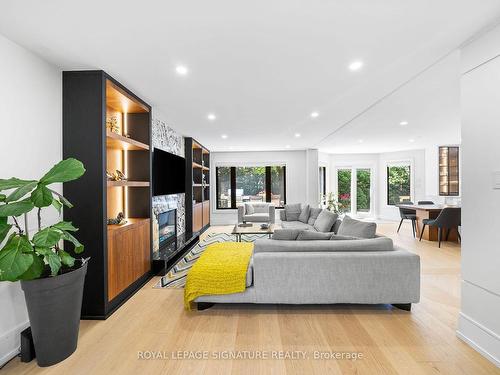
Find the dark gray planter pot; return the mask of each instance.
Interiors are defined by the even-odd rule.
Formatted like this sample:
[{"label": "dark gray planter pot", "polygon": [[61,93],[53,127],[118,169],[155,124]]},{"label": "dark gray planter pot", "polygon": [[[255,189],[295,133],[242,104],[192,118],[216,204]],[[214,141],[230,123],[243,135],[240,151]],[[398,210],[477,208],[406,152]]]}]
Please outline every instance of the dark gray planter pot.
[{"label": "dark gray planter pot", "polygon": [[84,261],[80,268],[58,276],[26,281],[21,281],[21,286],[24,291],[38,365],[44,367],[53,365],[67,358],[76,350],[78,338],[84,282],[88,261]]}]

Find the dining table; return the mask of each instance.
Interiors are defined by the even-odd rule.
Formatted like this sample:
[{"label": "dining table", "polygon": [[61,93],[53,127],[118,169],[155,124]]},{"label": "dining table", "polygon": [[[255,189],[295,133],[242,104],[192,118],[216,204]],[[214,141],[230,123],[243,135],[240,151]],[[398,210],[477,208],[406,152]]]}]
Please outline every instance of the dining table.
[{"label": "dining table", "polygon": [[[416,222],[416,231],[419,238],[423,226],[423,219],[436,219],[442,210],[443,209],[448,207],[459,208],[461,207],[458,205],[434,204],[409,204],[403,203],[396,205],[397,207],[411,210],[415,210],[417,219]],[[424,230],[422,238],[429,241],[438,241],[438,227],[427,225]],[[448,241],[458,241],[457,231],[451,230],[448,237]],[[446,238],[447,233],[450,229],[446,227],[443,231],[443,238]]]}]

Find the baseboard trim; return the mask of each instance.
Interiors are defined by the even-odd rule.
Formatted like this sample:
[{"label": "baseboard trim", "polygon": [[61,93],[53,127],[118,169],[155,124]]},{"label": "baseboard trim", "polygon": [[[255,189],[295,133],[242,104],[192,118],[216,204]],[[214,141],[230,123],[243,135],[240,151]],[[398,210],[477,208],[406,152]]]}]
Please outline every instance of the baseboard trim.
[{"label": "baseboard trim", "polygon": [[20,350],[20,333],[30,325],[28,320],[13,328],[7,332],[0,336],[0,367],[4,365],[14,357],[19,354]]},{"label": "baseboard trim", "polygon": [[[498,343],[496,347],[500,347],[500,336],[486,327],[481,324],[465,314],[461,312],[459,314],[459,327],[461,327],[464,323],[468,324],[469,328],[477,329],[479,334],[475,336],[485,335],[491,338]],[[461,333],[460,328],[456,331],[457,337],[466,343],[473,348],[487,359],[493,363],[500,368],[500,358],[498,358],[487,350],[475,340],[472,339],[462,332]],[[460,325],[460,319],[462,322]]]}]

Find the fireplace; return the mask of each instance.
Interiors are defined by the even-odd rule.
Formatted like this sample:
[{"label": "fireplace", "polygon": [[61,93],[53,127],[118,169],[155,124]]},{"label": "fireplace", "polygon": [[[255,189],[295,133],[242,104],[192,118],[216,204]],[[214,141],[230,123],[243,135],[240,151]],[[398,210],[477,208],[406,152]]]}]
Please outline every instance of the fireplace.
[{"label": "fireplace", "polygon": [[176,226],[177,218],[177,209],[172,209],[167,211],[163,212],[158,215],[159,233],[159,248],[161,249],[167,246],[171,243],[176,240],[177,234],[177,224]]}]

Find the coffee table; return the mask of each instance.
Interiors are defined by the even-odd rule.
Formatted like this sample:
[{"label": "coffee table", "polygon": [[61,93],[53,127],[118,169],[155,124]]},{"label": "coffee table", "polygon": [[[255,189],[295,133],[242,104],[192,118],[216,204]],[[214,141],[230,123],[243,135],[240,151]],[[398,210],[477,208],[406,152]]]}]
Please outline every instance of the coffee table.
[{"label": "coffee table", "polygon": [[269,238],[271,238],[271,235],[274,234],[275,226],[275,224],[270,224],[268,228],[267,229],[263,229],[259,226],[262,224],[255,224],[253,222],[251,226],[247,226],[241,227],[237,225],[234,226],[232,233],[236,236],[236,240],[237,242],[241,242],[241,236],[244,234],[268,234]]}]

